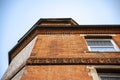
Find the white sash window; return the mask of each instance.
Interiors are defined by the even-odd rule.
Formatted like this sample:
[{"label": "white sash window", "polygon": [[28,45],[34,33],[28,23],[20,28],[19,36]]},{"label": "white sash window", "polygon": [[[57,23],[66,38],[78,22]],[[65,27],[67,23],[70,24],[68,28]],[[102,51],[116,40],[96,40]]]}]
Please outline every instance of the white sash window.
[{"label": "white sash window", "polygon": [[94,51],[105,52],[118,51],[119,50],[117,46],[112,39],[87,39],[87,44],[90,51]]}]

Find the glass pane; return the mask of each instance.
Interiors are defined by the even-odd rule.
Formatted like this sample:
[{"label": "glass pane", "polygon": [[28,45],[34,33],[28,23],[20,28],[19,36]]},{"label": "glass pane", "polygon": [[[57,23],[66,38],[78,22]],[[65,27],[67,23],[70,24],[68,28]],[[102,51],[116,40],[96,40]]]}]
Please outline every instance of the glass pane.
[{"label": "glass pane", "polygon": [[90,46],[112,46],[114,45],[110,42],[112,41],[87,41],[89,47]]},{"label": "glass pane", "polygon": [[104,51],[102,52],[107,51],[115,51],[114,47],[91,47],[91,51],[102,51],[100,52]]},{"label": "glass pane", "polygon": [[109,77],[101,77],[101,80],[120,80],[120,77],[111,77],[107,76]]}]

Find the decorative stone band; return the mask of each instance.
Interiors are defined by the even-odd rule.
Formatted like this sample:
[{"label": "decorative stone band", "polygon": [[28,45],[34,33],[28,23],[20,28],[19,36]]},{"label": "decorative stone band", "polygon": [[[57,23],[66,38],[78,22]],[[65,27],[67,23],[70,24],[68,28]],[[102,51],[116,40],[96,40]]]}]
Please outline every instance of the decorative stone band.
[{"label": "decorative stone band", "polygon": [[83,65],[81,64],[92,65],[120,65],[120,58],[29,58],[27,61],[27,65],[75,65],[80,64]]}]

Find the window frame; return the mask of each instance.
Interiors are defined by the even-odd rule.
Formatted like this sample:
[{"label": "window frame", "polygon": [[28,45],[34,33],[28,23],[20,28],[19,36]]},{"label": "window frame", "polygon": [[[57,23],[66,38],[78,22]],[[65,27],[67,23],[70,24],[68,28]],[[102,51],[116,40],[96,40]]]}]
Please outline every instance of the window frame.
[{"label": "window frame", "polygon": [[[86,39],[87,46],[89,51],[92,51],[91,49],[91,47],[110,47],[116,49],[113,51],[93,51],[94,52],[114,52],[119,51],[119,49],[117,45],[113,40],[114,39],[99,39],[95,38],[97,39]],[[90,46],[88,45],[88,41],[110,41],[111,42],[113,46]]]},{"label": "window frame", "polygon": [[[89,74],[92,78],[94,80],[101,80],[99,76],[99,74],[104,74],[108,73],[120,75],[120,69],[119,65],[98,65],[100,66],[92,65],[93,66],[89,65],[86,67],[90,70]],[[116,72],[113,70],[117,70],[117,72]],[[105,71],[108,70],[110,72]],[[101,71],[102,69],[103,71],[104,72]],[[111,70],[112,68],[112,72]],[[100,69],[101,69],[101,70],[100,71]],[[98,70],[99,70],[99,71],[98,72]],[[113,74],[113,76],[114,76],[114,75]]]}]

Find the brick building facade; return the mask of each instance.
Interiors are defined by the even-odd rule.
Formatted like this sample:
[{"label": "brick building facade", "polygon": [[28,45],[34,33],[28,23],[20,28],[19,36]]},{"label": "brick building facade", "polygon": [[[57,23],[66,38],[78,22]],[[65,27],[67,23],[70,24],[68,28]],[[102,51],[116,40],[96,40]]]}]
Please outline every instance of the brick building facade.
[{"label": "brick building facade", "polygon": [[2,78],[4,80],[120,80],[120,48],[120,25],[78,25],[73,19],[69,18],[58,18],[56,19],[41,19],[20,39],[16,45],[9,53],[9,66],[6,72]]}]

